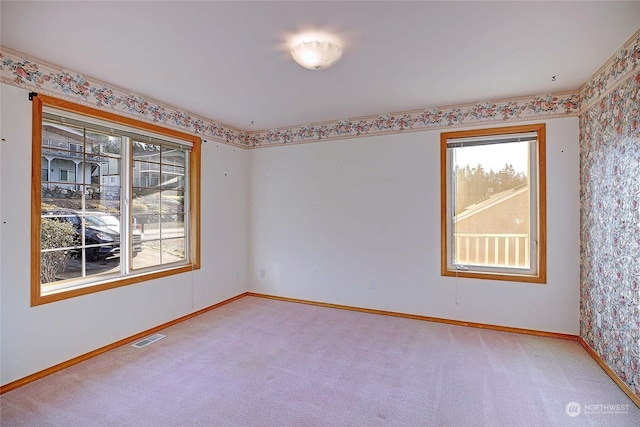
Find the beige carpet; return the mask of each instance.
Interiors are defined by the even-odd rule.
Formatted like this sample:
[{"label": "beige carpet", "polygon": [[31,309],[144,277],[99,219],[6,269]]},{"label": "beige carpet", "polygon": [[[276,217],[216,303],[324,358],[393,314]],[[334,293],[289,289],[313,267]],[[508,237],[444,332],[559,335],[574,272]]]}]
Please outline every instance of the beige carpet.
[{"label": "beige carpet", "polygon": [[2,427],[17,426],[497,426],[640,426],[640,411],[576,342],[467,328],[251,297],[246,297],[162,331],[167,337],[142,349],[124,346],[0,396]]}]

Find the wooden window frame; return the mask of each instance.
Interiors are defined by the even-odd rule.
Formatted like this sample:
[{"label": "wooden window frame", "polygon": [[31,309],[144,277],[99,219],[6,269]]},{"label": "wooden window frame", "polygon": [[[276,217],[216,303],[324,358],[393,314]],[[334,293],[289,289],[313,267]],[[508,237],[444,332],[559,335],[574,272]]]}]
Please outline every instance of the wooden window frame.
[{"label": "wooden window frame", "polygon": [[[115,288],[200,269],[200,211],[201,141],[198,137],[149,123],[111,113],[45,95],[32,93],[29,97],[32,101],[32,157],[31,222],[31,306],[35,306]],[[42,295],[40,279],[40,241],[41,229],[42,131],[43,110],[45,106],[146,131],[161,135],[186,141],[192,143],[189,166],[189,216],[190,220],[189,231],[189,258],[187,264],[175,267],[157,266],[158,270],[141,273],[134,273],[116,278],[107,282],[102,282],[49,294]]]},{"label": "wooden window frame", "polygon": [[[441,193],[441,276],[508,281],[542,284],[547,283],[547,259],[546,188],[546,128],[545,123],[537,124],[491,128],[476,129],[441,133],[440,143]],[[448,203],[447,190],[450,180],[447,162],[447,140],[458,138],[487,137],[528,132],[534,132],[538,133],[537,150],[537,237],[537,252],[536,257],[537,265],[535,274],[522,274],[498,273],[458,269],[454,270],[449,267],[448,258],[449,251],[448,244]],[[531,214],[535,214],[532,208]]]}]

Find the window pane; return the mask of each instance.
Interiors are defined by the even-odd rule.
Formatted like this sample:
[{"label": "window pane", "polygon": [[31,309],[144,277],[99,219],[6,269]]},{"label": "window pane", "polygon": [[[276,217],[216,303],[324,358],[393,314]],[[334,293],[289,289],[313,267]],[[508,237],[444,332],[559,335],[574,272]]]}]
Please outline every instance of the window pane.
[{"label": "window pane", "polygon": [[119,215],[121,211],[121,206],[119,197],[120,187],[99,185],[87,185],[85,188],[85,202],[87,210],[99,211],[116,215]]},{"label": "window pane", "polygon": [[185,150],[176,148],[166,147],[162,147],[162,163],[168,165],[185,167]]},{"label": "window pane", "polygon": [[184,213],[184,202],[185,200],[184,195],[184,191],[178,190],[165,190],[160,193],[161,195],[161,210],[163,214],[176,216]]},{"label": "window pane", "polygon": [[86,248],[79,251],[72,256],[66,269],[62,277],[66,280],[73,279],[91,278],[95,276],[104,275],[118,275],[120,271],[120,262],[119,258],[111,258],[107,260],[94,258],[94,248]]},{"label": "window pane", "polygon": [[53,152],[65,151],[67,158],[81,158],[84,144],[84,132],[82,128],[74,127],[51,121],[43,120],[42,135],[42,154],[46,155]]},{"label": "window pane", "polygon": [[[66,297],[97,291],[114,280],[120,285],[138,282],[141,276],[131,277],[132,269],[149,268],[149,273],[175,274],[184,270],[167,268],[165,264],[178,263],[177,267],[184,267],[188,253],[190,224],[185,224],[187,204],[196,190],[187,187],[190,182],[186,176],[191,166],[187,149],[181,149],[174,132],[169,136],[161,131],[157,135],[142,122],[138,128],[128,129],[128,124],[99,121],[100,111],[95,111],[85,121],[81,116],[87,113],[86,107],[78,108],[74,104],[58,100],[53,102],[43,95],[34,99],[34,124],[41,120],[41,130],[35,129],[32,149],[35,157],[40,159],[41,182],[32,184],[32,200],[40,208],[39,217],[41,234],[40,245],[32,245],[32,263],[37,266],[32,281],[32,305],[58,300],[65,290],[74,289],[73,294]],[[198,140],[184,134],[183,141],[198,145]],[[196,253],[194,260],[194,268],[198,268],[199,260]],[[131,265],[120,260],[133,260]]]},{"label": "window pane", "polygon": [[185,168],[181,167],[172,166],[168,166],[163,164],[162,169],[161,183],[162,188],[185,189]]},{"label": "window pane", "polygon": [[60,280],[64,280],[68,265],[71,258],[71,253],[67,250],[57,250],[53,251],[44,251],[41,253],[40,270],[41,277],[40,279],[42,284],[52,283]]},{"label": "window pane", "polygon": [[133,259],[132,263],[132,267],[134,270],[161,265],[160,246],[160,241],[152,241],[150,242],[145,239],[144,243],[143,250],[137,254]]},{"label": "window pane", "polygon": [[160,186],[160,164],[146,161],[134,161],[133,166],[133,183],[134,187],[151,188]]},{"label": "window pane", "polygon": [[63,279],[63,275],[70,259],[73,248],[77,246],[78,240],[75,226],[62,218],[52,216],[48,217],[43,217],[41,221],[41,237],[40,242],[41,252],[41,283],[48,283]]},{"label": "window pane", "polygon": [[71,189],[65,188],[49,183],[45,183],[42,187],[41,209],[43,214],[48,211],[63,208],[76,210],[80,210],[82,207],[82,192]]},{"label": "window pane", "polygon": [[545,124],[535,124],[500,128],[441,133],[442,194],[445,204],[442,211],[442,275],[450,276],[538,283],[546,283],[546,203],[544,199],[546,180],[544,175],[545,153]]},{"label": "window pane", "polygon": [[118,136],[90,130],[86,130],[86,144],[88,147],[86,151],[97,159],[104,156],[119,158],[122,152],[122,138]]},{"label": "window pane", "polygon": [[100,195],[100,199],[106,201],[120,201],[120,188],[117,184],[120,177],[119,175],[117,176],[112,176],[105,180],[105,184],[99,187]]},{"label": "window pane", "polygon": [[139,269],[183,261],[186,259],[185,238],[173,238],[173,239],[145,241],[143,250],[133,258],[133,269]]},{"label": "window pane", "polygon": [[159,214],[160,212],[160,191],[157,189],[149,188],[133,187],[133,199],[132,208],[134,215]]},{"label": "window pane", "polygon": [[[141,232],[142,244],[139,253],[136,253],[133,262],[133,268],[137,269],[186,260],[185,226],[184,221],[180,222],[166,216],[158,215],[143,215],[136,218],[136,228]],[[136,238],[134,234],[134,246]]]},{"label": "window pane", "polygon": [[160,238],[160,215],[156,214],[143,214],[137,215],[135,217],[136,228],[140,229],[144,235],[144,241],[146,242],[158,239]]},{"label": "window pane", "polygon": [[170,239],[162,240],[161,248],[162,262],[164,264],[182,261],[185,259],[185,238],[178,238],[176,239]]},{"label": "window pane", "polygon": [[105,185],[119,187],[121,184],[121,159],[107,156],[101,156],[99,164],[92,167],[92,177],[96,177],[91,180],[100,185]]},{"label": "window pane", "polygon": [[119,243],[120,227],[117,219],[99,212],[84,213],[70,209],[60,209],[47,212],[41,219],[41,283],[45,284],[57,281],[80,278],[107,273],[119,273]]},{"label": "window pane", "polygon": [[169,216],[163,215],[161,224],[160,235],[161,239],[180,237],[185,237],[185,230],[184,219],[180,220],[176,220]]},{"label": "window pane", "polygon": [[120,252],[120,238],[122,231],[119,216],[110,214],[109,212],[97,211],[86,211],[84,215],[86,255],[87,260],[93,262],[104,261],[119,256]]},{"label": "window pane", "polygon": [[453,226],[453,255],[453,264],[529,268],[530,216],[530,197],[528,184],[529,142],[511,142],[451,148],[452,168],[454,176],[452,194],[454,211]]},{"label": "window pane", "polygon": [[133,159],[134,161],[139,160],[150,162],[160,163],[160,146],[155,144],[142,142],[138,141],[133,141],[132,145]]}]

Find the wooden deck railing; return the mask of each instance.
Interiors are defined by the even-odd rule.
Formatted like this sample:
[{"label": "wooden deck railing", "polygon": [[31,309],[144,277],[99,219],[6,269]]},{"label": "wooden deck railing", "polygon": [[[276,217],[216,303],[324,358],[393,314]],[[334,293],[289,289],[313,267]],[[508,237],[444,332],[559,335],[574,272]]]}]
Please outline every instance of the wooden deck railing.
[{"label": "wooden deck railing", "polygon": [[456,262],[458,264],[488,265],[490,266],[529,267],[529,238],[528,234],[489,234],[467,233],[454,233],[454,243]]}]

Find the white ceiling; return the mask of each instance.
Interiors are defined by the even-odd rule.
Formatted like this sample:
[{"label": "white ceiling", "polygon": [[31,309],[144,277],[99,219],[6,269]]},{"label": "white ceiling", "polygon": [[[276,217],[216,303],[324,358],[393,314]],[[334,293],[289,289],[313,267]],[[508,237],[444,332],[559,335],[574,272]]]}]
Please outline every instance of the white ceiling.
[{"label": "white ceiling", "polygon": [[[640,28],[640,2],[402,2],[222,2],[204,1],[100,2],[38,2],[2,0],[1,5],[1,41],[2,45],[218,122],[249,131],[369,115],[577,89]],[[289,36],[303,30],[331,31],[344,41],[343,59],[331,69],[315,71],[305,69],[292,62],[285,48]]]}]

